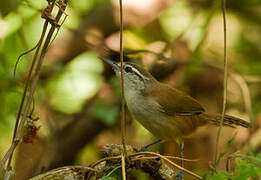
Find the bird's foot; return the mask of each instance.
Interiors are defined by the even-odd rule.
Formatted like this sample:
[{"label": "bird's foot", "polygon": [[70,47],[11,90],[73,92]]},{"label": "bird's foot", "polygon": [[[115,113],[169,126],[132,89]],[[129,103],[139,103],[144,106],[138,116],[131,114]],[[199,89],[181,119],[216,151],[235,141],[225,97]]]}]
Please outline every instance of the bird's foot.
[{"label": "bird's foot", "polygon": [[147,145],[142,147],[140,150],[142,152],[143,152],[147,151],[149,147],[160,142],[162,142],[162,140],[160,139],[157,140]]},{"label": "bird's foot", "polygon": [[141,147],[140,151],[143,152],[144,152],[148,150],[148,147],[146,146],[142,146],[144,147]]}]

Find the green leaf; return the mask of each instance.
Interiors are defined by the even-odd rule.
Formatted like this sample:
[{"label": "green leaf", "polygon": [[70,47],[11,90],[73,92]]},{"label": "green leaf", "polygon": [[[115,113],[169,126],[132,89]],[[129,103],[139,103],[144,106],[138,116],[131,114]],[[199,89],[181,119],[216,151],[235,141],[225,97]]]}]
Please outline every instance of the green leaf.
[{"label": "green leaf", "polygon": [[205,179],[210,180],[227,180],[231,177],[230,176],[226,171],[221,171],[217,173],[212,176],[211,176]]},{"label": "green leaf", "polygon": [[243,180],[247,179],[251,177],[253,178],[257,177],[257,174],[256,169],[254,165],[248,162],[250,160],[242,160],[244,161],[239,161],[238,163],[238,167],[236,171],[238,175],[236,176],[234,180]]}]

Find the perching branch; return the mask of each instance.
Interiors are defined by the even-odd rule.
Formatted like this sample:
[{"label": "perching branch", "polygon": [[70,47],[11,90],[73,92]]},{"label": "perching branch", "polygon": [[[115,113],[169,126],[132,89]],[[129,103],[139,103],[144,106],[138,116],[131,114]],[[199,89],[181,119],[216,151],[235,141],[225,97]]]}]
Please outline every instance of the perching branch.
[{"label": "perching branch", "polygon": [[157,153],[151,152],[139,152],[134,148],[130,146],[126,146],[127,153],[129,154],[129,161],[125,161],[125,159],[123,156],[123,146],[121,145],[110,144],[103,147],[102,152],[105,157],[102,159],[88,166],[68,166],[55,169],[36,176],[30,179],[33,180],[44,180],[57,178],[61,179],[65,178],[78,179],[100,179],[103,177],[108,177],[116,171],[122,167],[122,160],[126,163],[124,166],[125,170],[131,171],[133,169],[142,171],[147,174],[150,175],[151,179],[159,180],[170,179],[174,179],[178,173],[178,171],[169,165],[173,166],[178,169],[181,169],[196,179],[203,179],[200,176],[190,171],[179,166],[175,163],[169,160],[174,159],[178,157],[163,156]]}]

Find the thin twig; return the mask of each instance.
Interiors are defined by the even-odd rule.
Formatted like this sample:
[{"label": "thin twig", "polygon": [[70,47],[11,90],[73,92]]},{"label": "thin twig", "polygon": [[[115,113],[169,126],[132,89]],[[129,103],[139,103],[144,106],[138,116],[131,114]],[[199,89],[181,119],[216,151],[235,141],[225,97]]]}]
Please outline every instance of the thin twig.
[{"label": "thin twig", "polygon": [[13,76],[15,77],[16,73],[17,66],[21,58],[25,55],[31,52],[36,49],[36,48],[40,46],[39,44],[41,41],[41,37],[40,39],[35,46],[31,49],[23,53],[17,58],[14,68]]},{"label": "thin twig", "polygon": [[[29,71],[25,85],[24,91],[19,109],[16,121],[13,137],[13,141],[11,146],[1,161],[0,168],[0,172],[8,159],[8,162],[7,169],[11,169],[11,165],[12,157],[14,151],[16,147],[19,143],[22,137],[23,133],[23,129],[28,112],[31,104],[36,87],[39,77],[41,67],[43,60],[45,54],[51,38],[56,26],[53,24],[48,34],[39,59],[38,62],[37,61],[38,56],[39,51],[46,31],[49,21],[50,20],[46,19],[41,37],[39,41],[38,46],[33,59],[32,64]],[[32,86],[31,90],[30,90],[28,99],[27,100],[25,109],[23,110],[23,105],[24,105],[27,92],[31,78],[32,78]],[[54,0],[52,4],[48,4],[47,8],[45,9],[49,14],[53,8],[55,0]],[[55,22],[59,22],[59,20],[63,12],[59,9],[55,19]],[[34,76],[32,77],[32,73],[36,62],[37,62],[37,66],[35,72]],[[22,113],[22,109],[23,111],[23,115],[20,123],[19,124],[20,117]],[[66,4],[65,2],[64,4],[63,11],[65,10]]]},{"label": "thin twig", "polygon": [[110,176],[113,172],[122,167],[120,166],[122,165],[120,165],[116,167],[109,172],[106,176]]},{"label": "thin twig", "polygon": [[[157,156],[145,157],[143,156],[146,155],[153,155],[151,154],[146,154],[143,152],[139,152],[131,154],[129,156],[133,162],[135,160],[139,160],[139,158],[144,158],[144,159],[146,158],[151,159],[158,158]],[[119,159],[122,157],[119,155],[120,156],[116,156],[106,157],[102,159],[101,159],[90,166],[91,167],[93,168],[99,164],[105,161]],[[194,162],[198,161],[197,159],[193,160],[194,159],[188,159],[172,156],[163,156],[169,159],[174,159],[179,160],[183,159],[181,160],[189,162]],[[140,156],[141,157],[136,157],[136,156]]]},{"label": "thin twig", "polygon": [[[13,152],[15,148],[18,143],[14,143],[17,132],[18,127],[22,111],[23,107],[25,102],[26,94],[28,90],[31,78],[34,67],[37,60],[38,54],[44,37],[47,29],[48,22],[45,22],[41,36],[34,56],[33,59],[29,72],[27,76],[27,78],[25,84],[24,90],[21,101],[18,112],[16,119],[15,127],[13,133],[12,144],[8,151],[11,149],[12,149],[13,144],[16,145],[15,146],[12,151]],[[9,167],[12,159],[12,152],[7,159],[6,159],[3,158],[1,161],[0,170],[1,171],[6,161],[8,158],[9,160],[8,165]]]},{"label": "thin twig", "polygon": [[[18,127],[17,139],[21,139],[23,130],[22,132],[23,125],[24,123],[29,110],[30,105],[32,101],[34,92],[35,92],[37,83],[39,79],[40,72],[44,57],[47,51],[47,49],[51,40],[53,34],[56,28],[55,24],[54,26],[53,24],[51,28],[49,31],[44,44],[43,47],[42,51],[40,55],[40,57],[37,64],[34,76],[32,82],[32,86],[28,99],[24,112],[22,118],[19,128]],[[60,9],[55,19],[55,22],[59,22],[59,20],[62,14],[62,12]],[[64,6],[63,8],[65,8]]]},{"label": "thin twig", "polygon": [[[169,159],[181,160],[189,162],[196,162],[199,160],[186,159],[178,157],[170,156],[163,156]],[[143,159],[146,160],[155,159],[159,157],[155,156],[146,156],[148,157],[140,156],[142,157],[133,158],[130,160],[134,161]]]},{"label": "thin twig", "polygon": [[[125,109],[125,103],[124,96],[125,98],[124,83],[124,77],[123,60],[123,15],[122,0],[119,0],[120,12],[120,53],[121,71],[121,84],[122,90],[121,97],[121,141],[122,141],[124,157],[129,161],[128,158],[126,148],[125,136],[126,130],[126,126]],[[126,169],[123,167],[122,167],[122,168]],[[123,171],[122,173],[124,173]]]},{"label": "thin twig", "polygon": [[147,155],[145,154],[149,155],[153,155],[157,156],[162,159],[164,160],[173,166],[189,174],[198,179],[202,179],[202,177],[184,168],[180,166],[175,163],[174,163],[164,156],[154,152],[138,152],[140,153],[135,153],[130,155],[130,157],[138,154],[142,154]]},{"label": "thin twig", "polygon": [[121,164],[122,170],[122,179],[125,180],[126,180],[126,171],[125,158],[124,154],[122,154],[121,159],[122,166]]},{"label": "thin twig", "polygon": [[13,152],[15,148],[19,142],[18,141],[14,141],[14,143],[13,141],[10,147],[4,156],[1,161],[0,167],[0,171],[1,173],[4,166],[6,161],[11,157]]},{"label": "thin twig", "polygon": [[227,78],[228,74],[227,61],[226,42],[227,41],[226,24],[226,0],[221,0],[222,2],[222,10],[223,22],[224,40],[224,70],[223,91],[223,100],[222,113],[220,126],[217,133],[216,143],[215,160],[215,164],[217,161],[218,148],[220,136],[221,132],[221,130],[223,126],[224,119],[226,106],[227,92]]},{"label": "thin twig", "polygon": [[[35,64],[37,61],[39,51],[44,37],[47,30],[48,22],[46,19],[43,29],[39,42],[37,49],[33,58],[33,60],[27,77],[25,85],[24,91],[20,105],[17,116],[16,121],[16,122],[13,135],[12,143],[14,143],[14,141],[18,141],[18,142],[15,146],[15,147],[18,145],[19,141],[19,139],[17,140],[15,140],[17,134],[19,122],[26,96],[27,90],[28,92],[29,85]],[[51,12],[54,6],[54,3],[50,4],[49,3],[46,9],[42,12],[45,13],[47,12],[45,11]],[[9,158],[7,167],[10,168],[13,154],[14,153],[12,151]],[[15,148],[14,147],[13,151],[15,150]],[[5,164],[5,162],[2,163]]]},{"label": "thin twig", "polygon": [[114,159],[119,159],[122,157],[120,155],[118,156],[106,157],[102,159],[101,159],[93,164],[89,166],[93,168],[99,164],[105,161],[111,160]]}]

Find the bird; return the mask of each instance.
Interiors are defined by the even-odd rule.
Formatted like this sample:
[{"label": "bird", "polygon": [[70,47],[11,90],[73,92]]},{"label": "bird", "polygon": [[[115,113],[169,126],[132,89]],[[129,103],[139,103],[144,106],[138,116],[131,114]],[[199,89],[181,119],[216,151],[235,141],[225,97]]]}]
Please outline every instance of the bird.
[{"label": "bird", "polygon": [[[201,105],[198,101],[185,93],[167,84],[157,81],[147,70],[136,64],[129,62],[123,62],[124,86],[124,97],[128,108],[133,117],[151,133],[160,139],[146,146],[145,149],[153,144],[154,144],[163,140],[174,140],[180,145],[180,156],[183,157],[184,139],[189,137],[200,127],[205,125],[212,124],[216,126],[220,126],[221,120],[221,115],[208,113]],[[231,127],[240,126],[247,128],[250,127],[250,123],[237,117],[226,115],[224,117],[223,125]],[[102,57],[98,57],[101,59],[112,67],[117,76],[121,77],[121,63]],[[179,179],[182,179],[182,170],[180,173]],[[181,166],[184,166],[182,159],[181,161]]]}]

